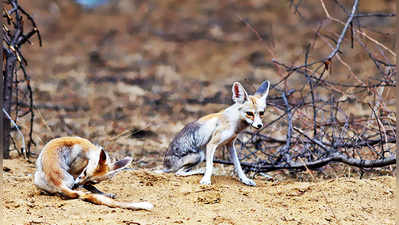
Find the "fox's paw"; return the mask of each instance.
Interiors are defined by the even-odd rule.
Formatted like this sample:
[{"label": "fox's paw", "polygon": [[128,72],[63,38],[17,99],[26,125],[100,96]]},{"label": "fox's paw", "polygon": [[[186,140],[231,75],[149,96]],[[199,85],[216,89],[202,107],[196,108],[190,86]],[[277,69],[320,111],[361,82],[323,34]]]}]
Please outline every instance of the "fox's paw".
[{"label": "fox's paw", "polygon": [[108,193],[104,194],[104,195],[110,198],[115,199],[116,198],[116,194],[111,193]]},{"label": "fox's paw", "polygon": [[211,185],[211,180],[206,178],[202,178],[200,182],[201,185]]},{"label": "fox's paw", "polygon": [[243,183],[249,186],[256,186],[256,183],[252,180],[247,178],[245,179],[240,179],[242,183]]},{"label": "fox's paw", "polygon": [[161,174],[166,173],[166,171],[162,169],[158,169],[160,170],[154,170],[153,172],[157,174]]}]

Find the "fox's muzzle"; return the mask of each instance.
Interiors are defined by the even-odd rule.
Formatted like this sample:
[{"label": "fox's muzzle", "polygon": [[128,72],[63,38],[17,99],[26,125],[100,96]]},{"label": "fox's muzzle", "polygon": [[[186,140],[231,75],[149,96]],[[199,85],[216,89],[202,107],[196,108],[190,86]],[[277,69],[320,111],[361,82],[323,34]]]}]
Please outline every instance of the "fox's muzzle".
[{"label": "fox's muzzle", "polygon": [[258,129],[260,129],[262,126],[262,124],[257,124],[255,128]]},{"label": "fox's muzzle", "polygon": [[263,125],[261,124],[256,124],[253,123],[251,124],[253,128],[254,126],[254,128],[259,129],[263,127]]}]

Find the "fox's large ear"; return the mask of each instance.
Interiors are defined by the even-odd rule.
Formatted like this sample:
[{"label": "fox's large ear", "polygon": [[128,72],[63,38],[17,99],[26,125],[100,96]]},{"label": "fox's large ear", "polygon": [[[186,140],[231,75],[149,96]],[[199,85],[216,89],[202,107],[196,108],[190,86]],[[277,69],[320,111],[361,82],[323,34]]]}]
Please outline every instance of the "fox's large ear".
[{"label": "fox's large ear", "polygon": [[257,96],[258,96],[265,99],[266,101],[266,98],[268,95],[270,87],[270,82],[266,80],[258,87],[258,88],[254,95]]},{"label": "fox's large ear", "polygon": [[123,159],[118,161],[113,164],[112,170],[116,170],[125,168],[125,167],[129,166],[132,161],[132,158],[131,157],[127,157]]},{"label": "fox's large ear", "polygon": [[244,103],[248,98],[248,96],[245,90],[239,82],[234,82],[232,88],[233,95],[232,96],[233,101],[237,103]]},{"label": "fox's large ear", "polygon": [[99,158],[99,162],[98,165],[102,165],[106,163],[107,159],[107,155],[105,151],[102,149],[101,150]]}]

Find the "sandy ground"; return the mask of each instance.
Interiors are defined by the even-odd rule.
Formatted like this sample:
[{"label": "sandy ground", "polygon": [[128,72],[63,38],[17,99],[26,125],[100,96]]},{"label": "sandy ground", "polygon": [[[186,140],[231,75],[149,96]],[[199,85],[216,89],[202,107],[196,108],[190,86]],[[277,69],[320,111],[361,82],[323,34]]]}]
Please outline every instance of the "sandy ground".
[{"label": "sandy ground", "polygon": [[35,188],[32,182],[32,175],[35,169],[34,164],[20,159],[4,160],[3,183],[4,190],[2,199],[5,209],[4,224],[394,224],[395,215],[394,196],[395,178],[390,176],[383,176],[365,179],[351,178],[341,178],[311,182],[299,182],[294,180],[272,181],[256,179],[257,187],[244,186],[236,178],[229,176],[212,176],[212,186],[199,186],[200,176],[184,177],[177,177],[171,174],[159,175],[147,170],[135,170],[125,171],[110,180],[96,186],[103,191],[117,194],[117,199],[129,201],[151,201],[156,207],[151,211],[136,211],[110,208],[78,200],[64,200],[60,197],[41,194],[39,190]]}]

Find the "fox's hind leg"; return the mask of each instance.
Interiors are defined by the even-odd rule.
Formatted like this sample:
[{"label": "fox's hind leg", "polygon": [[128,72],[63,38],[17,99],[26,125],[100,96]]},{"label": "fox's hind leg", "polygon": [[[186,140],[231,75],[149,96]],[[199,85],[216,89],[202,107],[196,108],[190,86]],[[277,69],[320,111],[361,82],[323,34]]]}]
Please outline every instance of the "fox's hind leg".
[{"label": "fox's hind leg", "polygon": [[192,153],[188,155],[185,156],[179,160],[180,162],[180,169],[177,170],[175,174],[179,176],[189,176],[193,175],[202,174],[205,172],[205,169],[203,168],[192,170],[193,168],[203,161],[204,161],[205,157],[203,152],[201,151],[197,153]]},{"label": "fox's hind leg", "polygon": [[205,168],[203,167],[204,168],[200,168],[193,170],[191,169],[194,167],[189,167],[191,168],[182,168],[175,173],[176,175],[181,176],[189,176],[193,175],[204,174],[205,172]]}]

